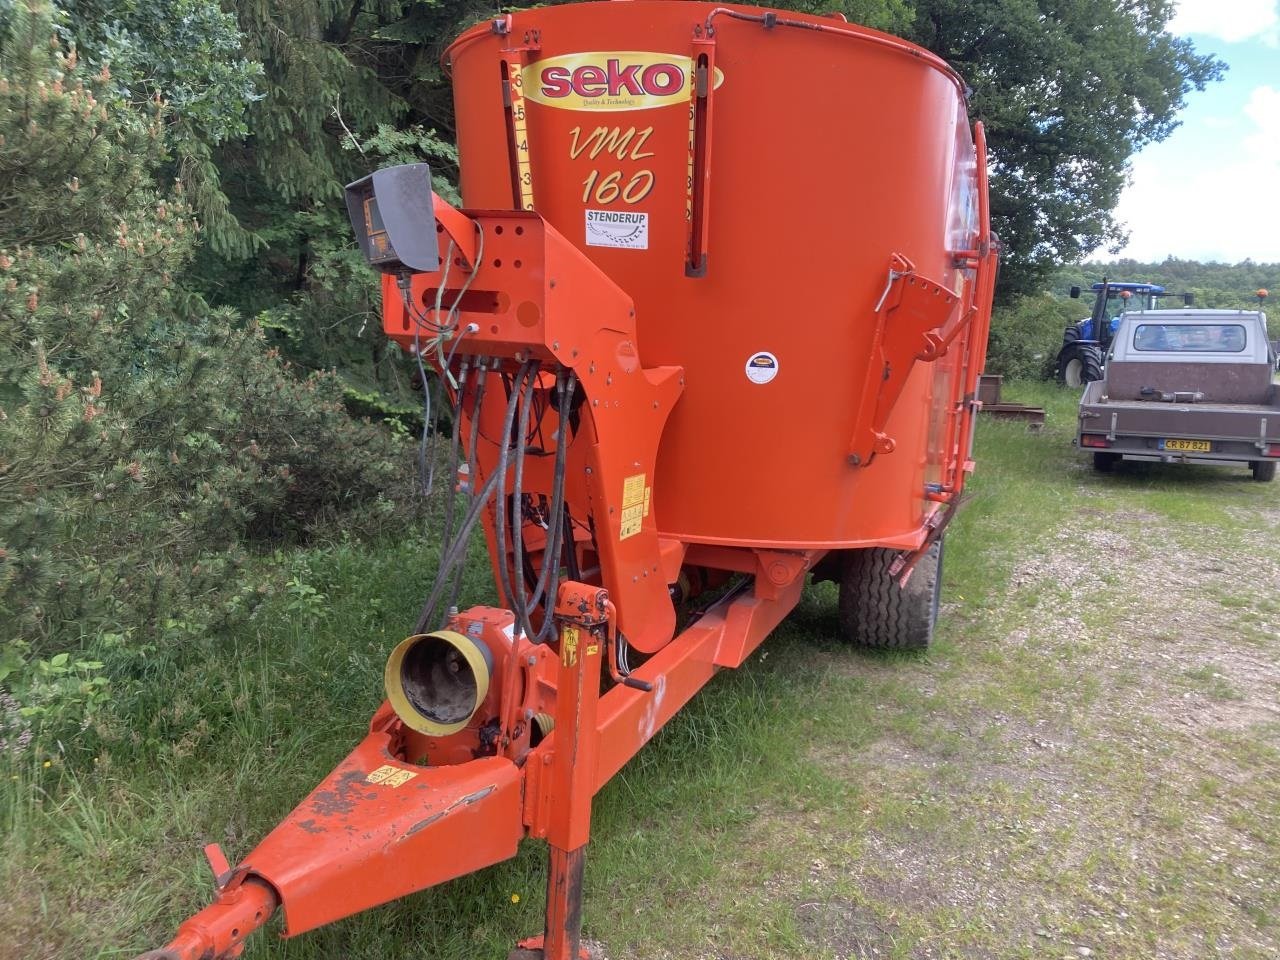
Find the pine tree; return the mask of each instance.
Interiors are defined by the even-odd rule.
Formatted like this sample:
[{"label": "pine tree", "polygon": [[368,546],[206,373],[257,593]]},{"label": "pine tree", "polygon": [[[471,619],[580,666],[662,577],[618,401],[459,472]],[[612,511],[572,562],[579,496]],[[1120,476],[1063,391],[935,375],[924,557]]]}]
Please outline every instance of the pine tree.
[{"label": "pine tree", "polygon": [[159,642],[173,618],[186,623],[187,640],[212,633],[249,609],[256,591],[234,573],[248,542],[304,536],[336,516],[377,515],[406,484],[398,444],[386,431],[346,416],[339,382],[330,375],[295,378],[256,326],[208,305],[182,283],[199,231],[180,183],[162,179],[170,164],[167,105],[157,99],[140,108],[119,97],[106,68],[89,71],[52,31],[52,8],[42,0],[21,0],[0,50],[0,681],[27,711],[73,715],[97,689],[56,672],[104,632],[134,643]]}]

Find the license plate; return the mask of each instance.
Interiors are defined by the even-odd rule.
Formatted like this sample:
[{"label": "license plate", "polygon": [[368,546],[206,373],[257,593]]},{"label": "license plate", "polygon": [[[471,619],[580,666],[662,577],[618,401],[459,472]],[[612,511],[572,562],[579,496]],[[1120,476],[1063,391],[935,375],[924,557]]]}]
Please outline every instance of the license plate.
[{"label": "license plate", "polygon": [[1211,452],[1211,442],[1206,440],[1180,439],[1173,438],[1160,441],[1160,448],[1164,450],[1191,452]]}]

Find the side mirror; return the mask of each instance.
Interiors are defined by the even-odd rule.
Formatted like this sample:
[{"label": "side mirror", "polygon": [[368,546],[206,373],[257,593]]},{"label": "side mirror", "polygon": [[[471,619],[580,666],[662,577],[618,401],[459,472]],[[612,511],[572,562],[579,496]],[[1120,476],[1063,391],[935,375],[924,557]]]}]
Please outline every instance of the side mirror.
[{"label": "side mirror", "polygon": [[1081,292],[1081,287],[1074,285],[1070,287],[1069,295],[1071,299],[1079,299]]},{"label": "side mirror", "polygon": [[372,268],[382,273],[433,272],[439,268],[439,254],[430,169],[426,163],[414,163],[383,168],[346,186],[346,202],[353,229],[362,251]]}]

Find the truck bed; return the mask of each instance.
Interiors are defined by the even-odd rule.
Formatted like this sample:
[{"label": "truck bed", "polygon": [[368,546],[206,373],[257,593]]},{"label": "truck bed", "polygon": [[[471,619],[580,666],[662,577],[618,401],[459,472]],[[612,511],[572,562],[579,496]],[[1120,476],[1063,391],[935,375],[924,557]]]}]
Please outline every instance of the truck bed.
[{"label": "truck bed", "polygon": [[[1259,458],[1261,444],[1280,443],[1280,396],[1273,390],[1270,403],[1174,403],[1156,400],[1114,400],[1105,397],[1106,381],[1089,383],[1082,398],[1079,413],[1080,434],[1101,434],[1110,441],[1109,451],[1140,459],[1244,461]],[[1171,439],[1211,441],[1211,450],[1190,452],[1166,450],[1162,441]]]}]

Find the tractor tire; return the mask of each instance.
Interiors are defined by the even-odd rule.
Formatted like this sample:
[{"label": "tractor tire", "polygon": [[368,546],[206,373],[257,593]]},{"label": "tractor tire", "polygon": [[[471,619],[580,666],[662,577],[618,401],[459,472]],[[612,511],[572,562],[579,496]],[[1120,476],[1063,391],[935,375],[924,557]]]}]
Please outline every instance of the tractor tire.
[{"label": "tractor tire", "polygon": [[864,648],[894,650],[926,650],[931,642],[936,622],[940,598],[943,560],[943,543],[941,537],[917,563],[905,587],[901,587],[888,571],[899,551],[880,548],[853,550],[846,554],[839,589],[838,607],[840,634],[845,641]]},{"label": "tractor tire", "polygon": [[1266,461],[1254,461],[1250,464],[1253,480],[1256,482],[1271,482],[1275,479],[1277,467],[1277,462],[1273,460]]},{"label": "tractor tire", "polygon": [[1093,457],[1093,466],[1095,471],[1101,473],[1111,473],[1121,458],[1118,454],[1106,452],[1094,452]]},{"label": "tractor tire", "polygon": [[1103,374],[1101,350],[1095,345],[1074,343],[1064,347],[1059,359],[1059,381],[1066,386],[1079,389],[1089,382],[1102,380]]}]

